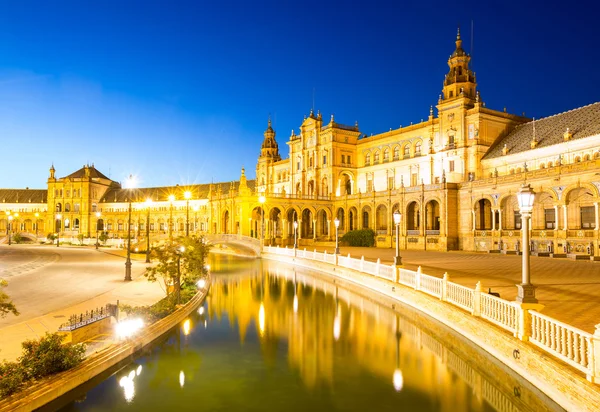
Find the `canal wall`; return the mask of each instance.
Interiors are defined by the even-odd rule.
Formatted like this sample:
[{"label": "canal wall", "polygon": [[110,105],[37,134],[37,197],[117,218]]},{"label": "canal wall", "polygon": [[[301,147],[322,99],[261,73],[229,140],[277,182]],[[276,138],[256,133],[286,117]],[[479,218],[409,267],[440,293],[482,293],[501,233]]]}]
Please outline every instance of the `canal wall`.
[{"label": "canal wall", "polygon": [[206,289],[201,289],[190,301],[166,317],[143,329],[141,333],[122,342],[114,344],[90,357],[86,358],[80,365],[72,369],[42,380],[38,383],[26,389],[0,401],[0,412],[11,411],[19,412],[32,411],[45,405],[57,399],[123,361],[132,360],[137,352],[152,343],[184,320],[203,303],[210,289],[210,277]]},{"label": "canal wall", "polygon": [[[571,411],[597,411],[600,404],[600,387],[589,382],[578,372],[559,360],[551,357],[529,342],[516,338],[517,330],[512,333],[506,331],[499,325],[486,322],[480,317],[468,316],[463,307],[453,305],[421,292],[414,288],[399,284],[401,273],[389,275],[388,279],[364,273],[362,264],[355,268],[340,266],[334,255],[326,256],[320,261],[311,258],[294,256],[293,249],[265,248],[264,258],[316,270],[331,277],[345,280],[410,306],[433,318],[452,329],[486,351],[527,380],[562,407]],[[362,262],[372,266],[374,262]]]}]

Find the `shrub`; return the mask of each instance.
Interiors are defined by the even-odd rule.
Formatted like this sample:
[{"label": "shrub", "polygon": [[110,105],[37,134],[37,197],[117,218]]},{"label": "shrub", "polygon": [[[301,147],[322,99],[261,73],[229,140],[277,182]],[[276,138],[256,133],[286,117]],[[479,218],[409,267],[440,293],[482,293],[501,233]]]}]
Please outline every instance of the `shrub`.
[{"label": "shrub", "polygon": [[22,343],[23,349],[23,354],[19,359],[20,363],[27,371],[28,377],[37,379],[46,376],[67,370],[79,364],[84,359],[85,353],[85,345],[77,344],[62,344],[66,336],[55,333],[46,333],[46,335],[38,340],[28,340]]},{"label": "shrub", "polygon": [[27,375],[22,365],[17,362],[4,362],[0,364],[0,398],[2,398],[16,392],[22,388],[27,380]]},{"label": "shrub", "polygon": [[18,244],[20,244],[23,240],[23,238],[21,234],[20,233],[16,233],[12,235],[12,241]]},{"label": "shrub", "polygon": [[360,230],[354,230],[346,233],[342,236],[341,241],[351,246],[355,246],[370,247],[374,246],[375,242],[375,232],[370,229],[364,229]]}]

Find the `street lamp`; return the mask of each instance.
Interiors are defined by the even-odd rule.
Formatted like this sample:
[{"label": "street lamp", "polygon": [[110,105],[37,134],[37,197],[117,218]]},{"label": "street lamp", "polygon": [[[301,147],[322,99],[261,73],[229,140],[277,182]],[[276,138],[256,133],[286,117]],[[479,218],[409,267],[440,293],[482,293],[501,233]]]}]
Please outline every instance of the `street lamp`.
[{"label": "street lamp", "polygon": [[177,263],[176,294],[176,300],[179,305],[180,302],[180,293],[181,279],[181,275],[180,262],[182,254],[185,252],[185,246],[182,245],[176,249],[177,257]]},{"label": "street lamp", "polygon": [[294,234],[294,249],[297,249],[297,234],[298,222],[296,221],[293,222]]},{"label": "street lamp", "polygon": [[338,241],[338,230],[340,223],[339,219],[335,217],[334,221],[335,229],[336,229],[335,233],[336,241],[335,254],[339,254],[340,253]]},{"label": "street lamp", "polygon": [[522,257],[522,283],[517,285],[518,290],[517,301],[523,303],[537,303],[535,296],[535,288],[530,282],[530,268],[529,231],[529,221],[532,211],[535,197],[535,193],[529,184],[523,184],[517,195],[522,221],[521,227],[523,248]]},{"label": "street lamp", "polygon": [[175,196],[172,194],[171,193],[168,197],[168,199],[170,203],[170,210],[169,229],[169,240],[173,241],[172,240],[172,230],[173,210],[173,203],[175,199]]},{"label": "street lamp", "polygon": [[259,202],[261,205],[261,245],[264,246],[264,204],[266,201],[266,199],[264,195],[260,195],[259,198]]},{"label": "street lamp", "polygon": [[394,224],[395,222],[396,240],[396,255],[394,259],[394,263],[397,267],[402,265],[401,258],[399,250],[399,228],[402,216],[402,215],[397,209],[393,214]]},{"label": "street lamp", "polygon": [[101,212],[97,211],[99,212],[96,212],[97,221],[96,224],[96,242],[95,247],[97,251],[99,248],[99,238],[100,222]]},{"label": "street lamp", "polygon": [[14,217],[10,214],[10,212],[6,212],[9,213],[7,218],[8,219],[7,230],[8,243],[9,247],[11,245],[12,231],[12,221]]},{"label": "street lamp", "polygon": [[58,224],[56,225],[57,233],[57,247],[59,247],[59,242],[60,232],[62,221],[62,215],[59,213],[56,214],[56,219]]},{"label": "street lamp", "polygon": [[185,191],[184,196],[184,197],[186,200],[186,237],[189,237],[189,200],[192,196],[191,192],[189,191]]},{"label": "street lamp", "polygon": [[131,270],[131,265],[132,265],[130,256],[131,252],[131,215],[132,211],[131,190],[134,186],[134,179],[132,175],[130,175],[126,182],[126,186],[128,198],[128,227],[127,234],[128,232],[127,245],[127,256],[125,264],[125,281],[132,281]]},{"label": "street lamp", "polygon": [[146,203],[147,214],[146,225],[146,237],[147,241],[146,254],[146,263],[150,263],[150,234],[149,229],[150,221],[149,223],[150,217],[150,210],[152,202],[152,198],[147,198],[145,203]]}]

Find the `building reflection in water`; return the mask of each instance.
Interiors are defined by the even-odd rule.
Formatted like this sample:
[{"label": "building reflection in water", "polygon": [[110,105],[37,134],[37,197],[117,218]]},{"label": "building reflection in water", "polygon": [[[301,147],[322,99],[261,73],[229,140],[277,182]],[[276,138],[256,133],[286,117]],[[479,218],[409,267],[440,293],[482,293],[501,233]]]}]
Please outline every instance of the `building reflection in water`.
[{"label": "building reflection in water", "polygon": [[[220,319],[227,315],[232,327],[238,327],[241,344],[253,327],[257,330],[265,362],[275,363],[279,346],[287,345],[287,358],[291,368],[297,370],[307,388],[325,386],[333,389],[336,371],[349,379],[362,373],[362,368],[390,383],[390,390],[400,392],[408,389],[426,394],[439,409],[473,410],[486,409],[485,402],[497,410],[542,410],[527,404],[543,404],[528,392],[528,399],[514,396],[514,389],[522,390],[517,377],[497,382],[472,368],[476,364],[484,365],[487,361],[481,350],[471,347],[474,359],[467,362],[462,358],[467,352],[462,347],[456,353],[446,348],[434,332],[427,332],[421,327],[429,324],[435,331],[440,329],[437,323],[411,310],[399,313],[354,292],[337,286],[328,279],[302,273],[292,267],[272,262],[264,261],[244,275],[215,274],[207,306],[208,315]],[[336,360],[352,357],[361,368],[336,364]],[[498,376],[507,376],[504,370],[496,365]],[[451,336],[447,330],[441,330],[445,338]],[[493,375],[494,368],[488,366],[487,373]]]}]

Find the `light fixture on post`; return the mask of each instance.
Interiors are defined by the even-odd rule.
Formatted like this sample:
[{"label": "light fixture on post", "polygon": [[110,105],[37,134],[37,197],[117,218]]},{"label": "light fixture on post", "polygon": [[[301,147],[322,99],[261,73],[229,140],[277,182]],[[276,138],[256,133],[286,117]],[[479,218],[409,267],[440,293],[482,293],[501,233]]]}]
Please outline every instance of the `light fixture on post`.
[{"label": "light fixture on post", "polygon": [[97,251],[99,248],[99,231],[104,229],[100,227],[100,222],[101,212],[96,212],[97,223],[96,224],[96,242],[95,247]]},{"label": "light fixture on post", "polygon": [[298,223],[296,220],[293,222],[294,234],[294,249],[297,249],[297,233]]},{"label": "light fixture on post", "polygon": [[134,179],[131,174],[126,182],[127,195],[128,199],[128,227],[127,234],[128,232],[127,243],[127,256],[125,264],[125,281],[132,281],[131,270],[131,265],[132,265],[130,256],[131,252],[131,216],[132,208],[131,193],[134,186]]},{"label": "light fixture on post", "polygon": [[189,200],[192,196],[191,192],[189,191],[185,191],[184,196],[184,197],[186,200],[186,237],[189,237]]},{"label": "light fixture on post", "polygon": [[55,217],[56,217],[56,222],[57,224],[55,226],[57,234],[56,235],[57,243],[57,247],[59,247],[59,241],[60,233],[62,222],[62,215],[59,213],[57,213]]},{"label": "light fixture on post", "polygon": [[146,218],[146,238],[147,242],[146,249],[146,263],[150,263],[150,233],[149,229],[150,223],[150,210],[152,202],[152,198],[147,198],[145,202],[146,204],[147,215]]},{"label": "light fixture on post", "polygon": [[335,233],[336,246],[335,247],[335,254],[337,255],[340,253],[338,239],[338,230],[340,223],[339,219],[335,217],[334,221],[334,225],[336,230]]},{"label": "light fixture on post", "polygon": [[172,223],[173,217],[173,203],[175,199],[175,196],[172,194],[171,193],[168,197],[168,199],[170,203],[170,211],[169,226],[168,231],[169,229],[169,239],[171,242],[173,237],[172,234],[172,227],[173,221]]},{"label": "light fixture on post", "polygon": [[12,242],[11,240],[12,236],[12,221],[14,217],[9,213],[11,212],[7,212],[8,214],[7,219],[7,229],[8,245],[10,246]]},{"label": "light fixture on post", "polygon": [[399,248],[399,229],[402,216],[402,215],[397,209],[393,214],[394,224],[395,222],[396,246],[396,254],[394,260],[395,267],[396,266],[402,266],[401,258]]},{"label": "light fixture on post", "polygon": [[261,205],[261,247],[265,246],[264,245],[264,215],[265,211],[264,208],[264,204],[266,201],[266,199],[264,195],[260,195],[259,198],[259,202]]},{"label": "light fixture on post", "polygon": [[535,197],[535,193],[529,184],[523,184],[517,193],[517,197],[519,205],[522,222],[521,228],[522,236],[522,280],[521,284],[516,285],[518,289],[517,301],[521,303],[537,303],[535,296],[535,288],[530,281],[530,259],[529,236],[529,221],[531,217]]}]

